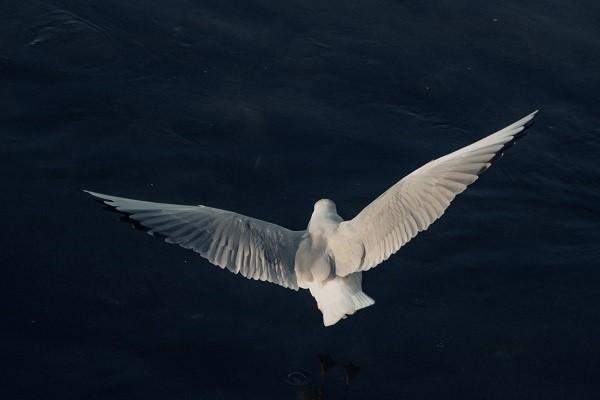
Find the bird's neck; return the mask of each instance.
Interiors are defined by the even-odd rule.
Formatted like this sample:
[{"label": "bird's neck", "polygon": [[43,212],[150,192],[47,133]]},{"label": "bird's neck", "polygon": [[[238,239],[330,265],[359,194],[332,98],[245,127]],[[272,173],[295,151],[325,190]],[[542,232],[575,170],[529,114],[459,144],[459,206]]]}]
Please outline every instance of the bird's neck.
[{"label": "bird's neck", "polygon": [[324,233],[335,229],[343,220],[338,214],[334,212],[314,211],[309,222],[307,229],[309,233]]}]

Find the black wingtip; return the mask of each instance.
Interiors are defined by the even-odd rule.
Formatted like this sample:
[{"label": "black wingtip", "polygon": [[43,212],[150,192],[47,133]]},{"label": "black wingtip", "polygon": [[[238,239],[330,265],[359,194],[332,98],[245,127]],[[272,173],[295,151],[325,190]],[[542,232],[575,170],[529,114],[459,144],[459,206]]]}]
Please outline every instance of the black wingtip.
[{"label": "black wingtip", "polygon": [[[514,135],[513,139],[505,144],[492,158],[489,162],[490,166],[502,157],[505,151],[511,147],[515,145],[516,142],[525,136],[528,132],[529,128],[535,125],[536,117],[540,111],[540,108],[529,114],[533,117],[523,125],[522,124],[523,129],[521,131]],[[478,175],[489,168],[489,166],[479,171]]]},{"label": "black wingtip", "polygon": [[525,135],[527,130],[531,127],[536,123],[537,117],[541,110],[542,109],[537,109],[529,115],[533,116],[532,117],[529,121],[526,122],[523,126],[524,129],[515,136],[517,139],[517,137],[521,137]]},{"label": "black wingtip", "polygon": [[107,202],[107,200],[103,200],[103,199],[93,195],[88,193],[92,198],[93,201],[100,204],[105,208],[109,207],[109,205]]},{"label": "black wingtip", "polygon": [[86,193],[92,197],[94,201],[102,205],[102,209],[106,211],[120,215],[120,220],[129,224],[136,230],[148,233],[154,236],[162,237],[162,235],[153,232],[149,232],[151,229],[143,225],[138,221],[131,217],[132,214],[119,210],[114,206],[112,201],[108,199],[104,199],[93,192],[86,190],[81,190]]},{"label": "black wingtip", "polygon": [[114,209],[107,209],[109,210],[117,213],[122,214],[120,221],[125,222],[131,225],[133,229],[143,232],[144,232],[148,233],[151,229],[143,225],[138,221],[130,217],[130,214],[128,214],[118,211],[113,208]]}]

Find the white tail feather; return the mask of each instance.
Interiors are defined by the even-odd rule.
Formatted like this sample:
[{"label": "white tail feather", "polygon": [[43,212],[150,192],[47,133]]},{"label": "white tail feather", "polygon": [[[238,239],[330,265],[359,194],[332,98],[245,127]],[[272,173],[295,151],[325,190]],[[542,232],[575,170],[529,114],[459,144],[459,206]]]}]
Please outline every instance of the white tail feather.
[{"label": "white tail feather", "polygon": [[316,300],[319,309],[323,315],[323,322],[325,326],[331,326],[348,315],[352,315],[357,311],[374,304],[374,300],[362,291],[362,273],[355,273],[344,277],[336,277],[322,284],[318,284],[309,287],[311,293]]}]

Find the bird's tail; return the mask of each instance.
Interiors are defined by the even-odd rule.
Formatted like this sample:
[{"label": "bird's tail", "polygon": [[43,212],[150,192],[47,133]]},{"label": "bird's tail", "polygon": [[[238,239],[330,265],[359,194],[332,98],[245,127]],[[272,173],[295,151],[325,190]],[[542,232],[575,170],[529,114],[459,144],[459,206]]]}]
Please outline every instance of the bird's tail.
[{"label": "bird's tail", "polygon": [[352,315],[357,311],[374,304],[374,300],[362,291],[362,273],[358,272],[344,277],[336,277],[324,283],[309,287],[311,293],[316,300],[319,309],[323,315],[323,321],[325,326],[331,326],[348,315]]}]

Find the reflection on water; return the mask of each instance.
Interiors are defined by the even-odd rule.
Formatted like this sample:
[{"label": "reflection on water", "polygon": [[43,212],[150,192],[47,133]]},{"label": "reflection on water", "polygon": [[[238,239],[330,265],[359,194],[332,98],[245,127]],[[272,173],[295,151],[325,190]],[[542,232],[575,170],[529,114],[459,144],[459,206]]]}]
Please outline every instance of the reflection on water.
[{"label": "reflection on water", "polygon": [[[328,354],[322,353],[317,355],[319,366],[320,376],[318,382],[313,382],[308,372],[304,370],[294,370],[289,372],[285,380],[290,386],[296,387],[297,400],[329,400],[340,399],[345,400],[350,398],[350,385],[360,371],[360,367],[351,362],[343,364],[339,364]],[[339,368],[344,372],[341,380],[339,375],[335,375],[329,372],[335,368]]]}]

